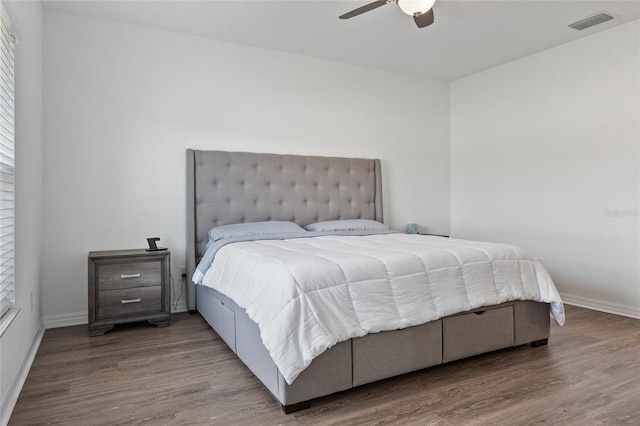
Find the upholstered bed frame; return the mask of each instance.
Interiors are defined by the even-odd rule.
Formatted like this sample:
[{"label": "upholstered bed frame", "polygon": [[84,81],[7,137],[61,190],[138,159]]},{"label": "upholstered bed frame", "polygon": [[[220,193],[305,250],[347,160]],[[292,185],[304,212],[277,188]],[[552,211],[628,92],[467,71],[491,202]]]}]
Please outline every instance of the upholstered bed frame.
[{"label": "upholstered bed frame", "polygon": [[308,407],[312,399],[378,380],[458,359],[507,347],[530,343],[534,346],[547,343],[550,326],[549,305],[544,303],[516,301],[462,313],[410,328],[373,334],[339,343],[318,357],[291,385],[287,384],[262,343],[257,325],[231,300],[213,289],[193,284],[190,279],[207,243],[207,233],[212,227],[226,224],[272,220],[292,221],[302,226],[318,221],[361,218],[382,221],[381,164],[379,160],[189,150],[187,155],[187,292],[189,309],[198,311],[217,333],[276,398],[287,413]]}]

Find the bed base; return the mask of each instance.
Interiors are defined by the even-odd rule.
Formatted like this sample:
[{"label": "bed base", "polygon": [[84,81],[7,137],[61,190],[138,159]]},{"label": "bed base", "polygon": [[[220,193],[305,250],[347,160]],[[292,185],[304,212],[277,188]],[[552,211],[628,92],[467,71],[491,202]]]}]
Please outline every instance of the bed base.
[{"label": "bed base", "polygon": [[[309,400],[289,405],[281,405],[281,409],[285,414],[289,414],[310,408],[312,400]],[[546,339],[541,339],[536,341],[530,342],[530,346],[534,348],[547,345],[548,343],[548,338],[544,338]]]},{"label": "bed base", "polygon": [[305,401],[289,405],[282,405],[281,403],[281,408],[284,413],[286,414],[290,414],[299,411],[307,409],[311,407],[311,400],[307,400],[309,401]]},{"label": "bed base", "polygon": [[531,347],[535,347],[546,346],[548,343],[548,338],[544,338],[536,341],[530,342]]},{"label": "bed base", "polygon": [[197,286],[198,311],[216,332],[272,394],[281,405],[286,414],[309,408],[313,399],[376,381],[467,357],[509,347],[527,344],[536,347],[547,344],[550,331],[549,304],[529,301],[515,301],[487,307],[446,317],[429,323],[404,329],[372,334],[338,343],[314,360],[310,366],[289,386],[283,378],[262,343],[257,325],[249,319],[245,311],[228,298],[216,291],[203,286]]}]

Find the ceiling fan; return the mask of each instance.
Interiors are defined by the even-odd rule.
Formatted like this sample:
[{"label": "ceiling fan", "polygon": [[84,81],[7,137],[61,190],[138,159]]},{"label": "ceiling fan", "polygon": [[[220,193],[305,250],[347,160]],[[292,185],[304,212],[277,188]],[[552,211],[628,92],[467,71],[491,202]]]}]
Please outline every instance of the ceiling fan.
[{"label": "ceiling fan", "polygon": [[432,8],[436,0],[378,0],[355,9],[338,17],[341,19],[348,19],[361,14],[367,12],[394,1],[396,2],[402,11],[409,15],[413,16],[415,22],[418,27],[422,28],[432,24],[434,21],[434,16]]}]

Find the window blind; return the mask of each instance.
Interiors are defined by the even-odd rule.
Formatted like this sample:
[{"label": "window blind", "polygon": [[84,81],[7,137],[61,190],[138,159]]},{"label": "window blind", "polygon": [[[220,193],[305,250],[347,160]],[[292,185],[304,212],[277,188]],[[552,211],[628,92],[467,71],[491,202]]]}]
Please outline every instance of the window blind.
[{"label": "window blind", "polygon": [[0,19],[1,23],[0,46],[0,318],[4,315],[15,301],[14,256],[14,178],[15,174],[14,153],[14,50],[15,40],[10,22],[4,8],[0,5]]}]

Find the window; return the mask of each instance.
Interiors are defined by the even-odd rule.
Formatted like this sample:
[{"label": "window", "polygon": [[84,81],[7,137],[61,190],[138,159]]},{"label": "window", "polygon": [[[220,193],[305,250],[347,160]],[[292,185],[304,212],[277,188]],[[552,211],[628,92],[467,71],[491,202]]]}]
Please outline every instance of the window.
[{"label": "window", "polygon": [[0,318],[4,315],[15,301],[14,256],[14,119],[14,48],[15,40],[10,22],[4,8],[0,5],[1,30],[0,39]]}]

